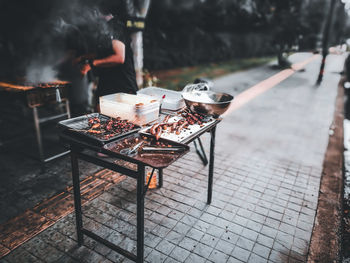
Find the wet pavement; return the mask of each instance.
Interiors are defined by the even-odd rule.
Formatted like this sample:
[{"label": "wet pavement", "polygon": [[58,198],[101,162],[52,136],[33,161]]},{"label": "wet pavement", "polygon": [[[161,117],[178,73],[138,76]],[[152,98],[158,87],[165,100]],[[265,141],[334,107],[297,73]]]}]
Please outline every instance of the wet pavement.
[{"label": "wet pavement", "polygon": [[[295,73],[289,78],[230,114],[218,126],[217,133],[216,156],[212,205],[206,205],[207,167],[203,166],[193,150],[164,171],[164,188],[148,191],[145,202],[145,262],[305,262],[314,224],[322,167],[333,117],[337,87],[345,56],[330,55],[327,59],[325,75],[321,86],[315,87],[321,57],[309,63],[304,71]],[[76,242],[74,214],[70,214],[3,258],[4,262],[130,262],[111,250],[87,238],[85,246],[78,248]],[[85,226],[114,243],[135,253],[135,223],[135,181],[127,179],[110,188],[83,208]],[[215,80],[216,87],[233,95],[277,73],[267,65],[251,70],[238,73]],[[52,189],[63,187],[69,180],[69,167],[68,158],[53,163],[57,172],[48,173],[48,177],[61,176],[60,166],[65,178]],[[290,59],[300,62],[313,54],[298,54]],[[208,149],[209,138],[206,134],[203,142]],[[84,174],[97,168],[85,167]]]}]

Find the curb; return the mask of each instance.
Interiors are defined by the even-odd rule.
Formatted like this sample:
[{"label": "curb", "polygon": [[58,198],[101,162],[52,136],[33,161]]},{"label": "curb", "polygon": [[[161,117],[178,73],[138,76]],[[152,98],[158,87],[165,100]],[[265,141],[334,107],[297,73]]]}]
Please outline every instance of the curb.
[{"label": "curb", "polygon": [[334,133],[329,136],[329,141],[325,155],[319,192],[318,203],[314,225],[312,233],[307,262],[340,262],[341,258],[342,203],[343,185],[343,157],[344,147],[343,142],[344,138],[343,133],[344,107],[344,91],[341,80],[338,85],[338,90],[335,105],[335,110],[332,124],[330,128]]}]

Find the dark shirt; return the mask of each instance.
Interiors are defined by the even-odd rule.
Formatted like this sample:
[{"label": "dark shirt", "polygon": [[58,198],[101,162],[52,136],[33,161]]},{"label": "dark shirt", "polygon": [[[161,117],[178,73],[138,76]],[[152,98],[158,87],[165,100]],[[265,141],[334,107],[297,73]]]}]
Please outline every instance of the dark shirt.
[{"label": "dark shirt", "polygon": [[113,18],[108,24],[110,31],[106,35],[100,42],[97,48],[97,59],[104,58],[113,54],[112,42],[111,40],[115,39],[120,41],[124,43],[125,47],[125,60],[123,64],[119,64],[111,67],[98,67],[94,68],[94,72],[99,78],[99,82],[96,94],[97,97],[119,92],[123,92],[128,93],[135,94],[138,89],[136,81],[136,75],[134,67],[133,53],[130,44],[130,39],[126,31],[126,27],[119,22],[113,21]]}]

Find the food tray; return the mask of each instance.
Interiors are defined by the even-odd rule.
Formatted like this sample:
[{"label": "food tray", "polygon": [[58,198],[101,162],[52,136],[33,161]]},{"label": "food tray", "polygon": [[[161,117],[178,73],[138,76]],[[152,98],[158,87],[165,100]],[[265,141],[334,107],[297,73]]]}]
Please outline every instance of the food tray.
[{"label": "food tray", "polygon": [[107,154],[112,155],[119,158],[122,156],[123,159],[129,159],[133,161],[137,161],[151,167],[159,169],[164,168],[168,166],[179,158],[186,154],[189,150],[189,146],[187,145],[164,139],[160,139],[157,143],[162,143],[172,147],[183,147],[184,151],[180,152],[168,153],[143,153],[140,149],[135,156],[130,156],[120,153],[121,149],[129,148],[134,146],[141,141],[145,141],[147,145],[155,145],[156,141],[153,137],[147,136],[142,135],[138,133],[134,133],[120,140],[109,143],[103,146],[104,152]]},{"label": "food tray", "polygon": [[162,110],[167,110],[176,111],[184,107],[185,103],[182,97],[180,92],[171,90],[169,90],[157,87],[147,87],[138,91],[137,94],[143,94],[151,96],[155,98],[160,101],[162,100],[163,95],[165,95],[165,97],[162,102]]},{"label": "food tray", "polygon": [[[197,124],[189,125],[190,126],[186,129],[182,129],[179,135],[174,134],[176,133],[171,133],[168,131],[162,132],[160,138],[165,139],[176,142],[181,142],[186,141],[191,137],[197,134],[202,130],[214,123],[217,119],[210,117],[209,116],[207,122],[204,122],[201,126]],[[140,130],[139,133],[149,136],[153,136],[154,137],[149,131],[151,127],[147,127]],[[181,119],[182,118],[178,116],[174,116],[169,118],[168,123],[176,122],[177,121]]]},{"label": "food tray", "polygon": [[83,139],[99,145],[103,145],[110,142],[128,135],[138,131],[142,128],[136,124],[134,129],[121,134],[117,134],[114,136],[107,139],[101,138],[97,135],[95,135],[81,131],[89,128],[88,123],[88,119],[91,118],[98,117],[102,121],[106,121],[112,118],[99,113],[94,113],[86,115],[61,121],[58,123],[58,127],[65,132],[79,137]]}]

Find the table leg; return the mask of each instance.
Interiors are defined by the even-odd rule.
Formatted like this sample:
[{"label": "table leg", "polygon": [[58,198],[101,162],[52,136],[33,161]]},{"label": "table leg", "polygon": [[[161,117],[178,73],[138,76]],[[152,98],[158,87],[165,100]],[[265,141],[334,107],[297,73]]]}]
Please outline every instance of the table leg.
[{"label": "table leg", "polygon": [[69,119],[71,118],[70,106],[68,98],[65,103],[66,111],[68,120]]},{"label": "table leg", "polygon": [[44,157],[43,146],[41,133],[40,124],[37,107],[33,107],[33,114],[35,129],[38,146],[40,160],[43,164],[45,158]]},{"label": "table leg", "polygon": [[163,185],[163,169],[159,169],[158,172],[158,188],[161,188]]},{"label": "table leg", "polygon": [[209,204],[211,203],[212,195],[213,179],[214,163],[214,158],[215,142],[216,126],[212,128],[210,132],[211,133],[210,150],[209,170],[208,179],[208,191],[207,204]]},{"label": "table leg", "polygon": [[194,142],[194,144],[197,154],[201,160],[204,166],[205,164],[205,167],[208,163],[207,157],[203,146],[201,141],[200,137],[197,138],[199,145],[199,149],[196,142],[196,140],[192,141]]},{"label": "table leg", "polygon": [[80,246],[84,244],[82,229],[83,225],[82,224],[82,220],[81,199],[80,189],[79,170],[79,166],[78,161],[77,154],[73,152],[73,148],[71,151],[71,156],[72,176],[73,181],[74,201],[75,210],[76,224],[76,228],[78,241],[78,245]]},{"label": "table leg", "polygon": [[144,196],[145,172],[145,166],[143,165],[138,165],[138,169],[137,188],[137,262],[139,263],[143,262],[144,252]]}]

